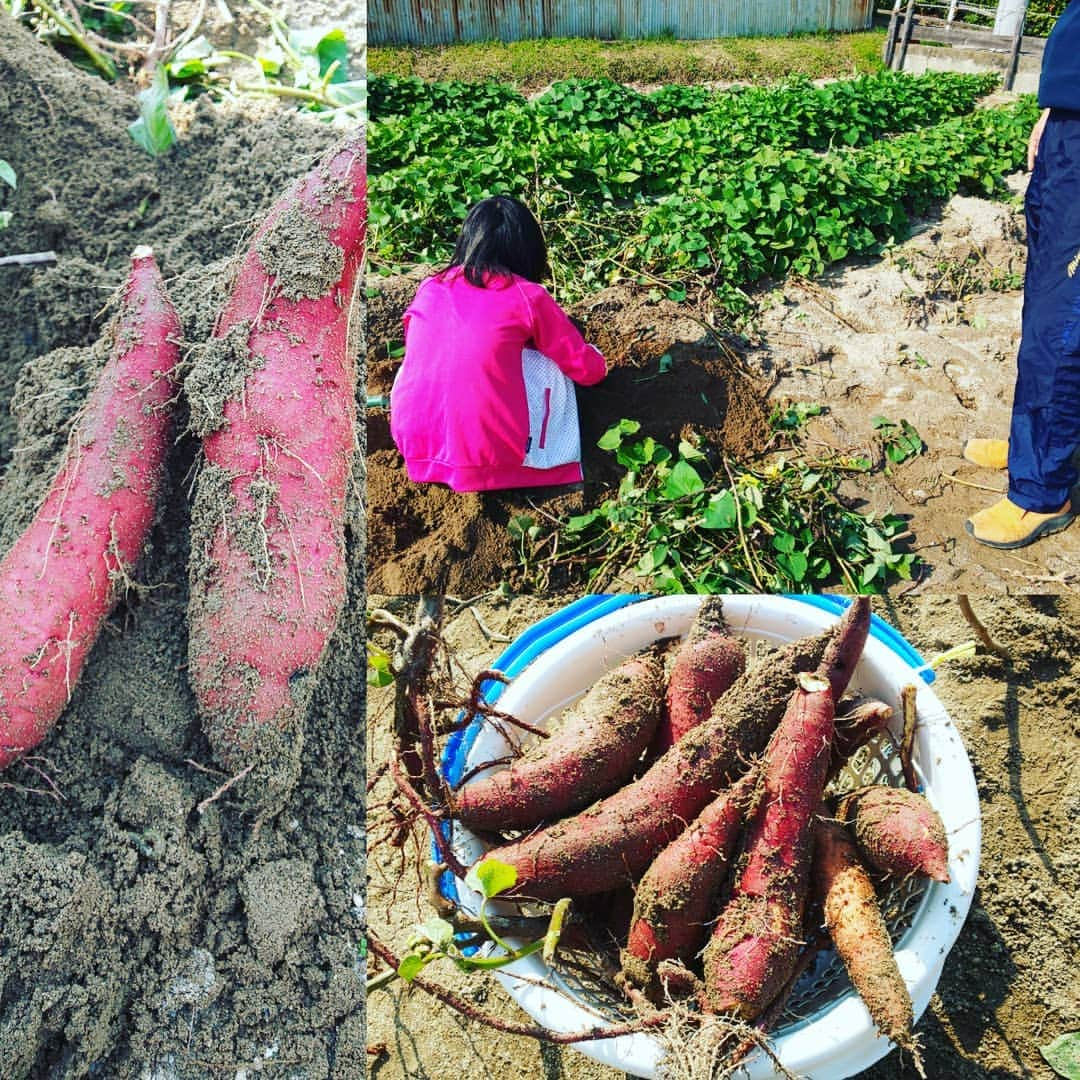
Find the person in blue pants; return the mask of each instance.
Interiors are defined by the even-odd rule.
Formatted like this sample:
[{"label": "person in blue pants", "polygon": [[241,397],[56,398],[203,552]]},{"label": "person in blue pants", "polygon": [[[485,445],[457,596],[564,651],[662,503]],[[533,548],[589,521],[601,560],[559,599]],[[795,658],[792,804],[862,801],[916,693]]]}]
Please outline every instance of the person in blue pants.
[{"label": "person in blue pants", "polygon": [[1009,439],[972,439],[964,448],[965,457],[979,465],[1009,469],[1008,497],[973,515],[964,526],[977,542],[998,548],[1018,548],[1066,527],[1074,518],[1070,491],[1079,478],[1072,459],[1080,444],[1080,1],[1070,0],[1046,42],[1039,88],[1039,103],[1044,109],[1029,141],[1028,164],[1032,171],[1025,202],[1027,229],[1027,257],[1020,342]]}]

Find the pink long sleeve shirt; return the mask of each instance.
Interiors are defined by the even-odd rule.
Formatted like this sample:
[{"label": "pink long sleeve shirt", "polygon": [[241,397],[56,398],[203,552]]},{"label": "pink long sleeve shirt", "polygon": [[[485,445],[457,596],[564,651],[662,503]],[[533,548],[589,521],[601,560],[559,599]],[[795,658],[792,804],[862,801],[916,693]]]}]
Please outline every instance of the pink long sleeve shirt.
[{"label": "pink long sleeve shirt", "polygon": [[[456,267],[423,282],[405,315],[405,357],[392,389],[390,415],[392,436],[403,456],[411,481],[443,483],[460,492],[575,483],[583,478],[579,459],[545,468],[526,464],[526,460],[544,460],[537,452],[554,433],[543,408],[553,395],[542,392],[530,412],[522,350],[535,349],[549,358],[566,377],[581,385],[593,385],[606,375],[606,364],[600,352],[586,342],[545,288],[520,277],[490,277],[483,288],[469,284]],[[576,411],[571,420],[576,435]]]}]

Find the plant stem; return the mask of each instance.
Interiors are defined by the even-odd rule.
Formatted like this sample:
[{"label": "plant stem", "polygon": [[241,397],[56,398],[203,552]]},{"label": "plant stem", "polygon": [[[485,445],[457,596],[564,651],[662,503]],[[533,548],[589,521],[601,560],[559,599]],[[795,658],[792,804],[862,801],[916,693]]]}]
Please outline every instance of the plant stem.
[{"label": "plant stem", "polygon": [[71,37],[72,41],[84,52],[98,71],[110,82],[114,80],[116,76],[115,68],[109,59],[95,49],[69,18],[54,7],[46,0],[29,0],[33,5],[37,7],[48,16]]}]

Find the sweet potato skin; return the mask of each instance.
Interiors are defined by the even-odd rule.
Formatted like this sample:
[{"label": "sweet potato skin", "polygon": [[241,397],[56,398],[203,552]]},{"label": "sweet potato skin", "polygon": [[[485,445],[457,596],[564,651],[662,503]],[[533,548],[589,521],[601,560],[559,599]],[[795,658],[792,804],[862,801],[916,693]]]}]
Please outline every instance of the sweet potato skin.
[{"label": "sweet potato skin", "polygon": [[657,855],[721,791],[747,768],[747,762],[764,748],[796,684],[797,674],[818,667],[838,630],[834,628],[821,635],[794,642],[749,668],[717,702],[709,720],[690,731],[639,779],[578,814],[541,829],[524,839],[492,849],[487,855],[516,867],[517,883],[508,895],[554,901],[563,895],[586,895],[620,887],[637,879]]},{"label": "sweet potato skin", "polygon": [[636,888],[633,919],[622,956],[622,970],[631,981],[644,988],[649,986],[659,963],[669,959],[689,959],[697,952],[708,936],[708,923],[717,909],[720,891],[728,872],[730,855],[738,838],[755,781],[753,774],[746,774],[738,782],[707,805],[697,819],[656,857]]},{"label": "sweet potato skin", "polygon": [[754,811],[747,832],[745,852],[737,867],[732,897],[719,916],[704,955],[706,989],[701,1004],[709,1012],[733,1012],[748,1021],[760,1015],[788,980],[796,963],[803,939],[803,916],[808,889],[814,815],[820,803],[826,779],[834,727],[834,704],[830,682],[822,675],[808,679],[795,691],[764,756]]},{"label": "sweet potato skin", "polygon": [[688,731],[708,718],[716,701],[746,669],[746,657],[741,642],[729,635],[723,616],[721,597],[711,596],[705,598],[688,635],[677,651],[669,679],[664,710],[655,741],[655,756],[663,754]]},{"label": "sweet potato skin", "polygon": [[621,786],[654,736],[660,717],[663,688],[663,667],[654,652],[629,659],[603,677],[577,706],[574,726],[555,729],[550,738],[535,744],[525,756],[512,762],[507,768],[463,786],[453,797],[453,815],[472,829],[495,831],[523,829],[582,808]]},{"label": "sweet potato skin", "polygon": [[815,896],[822,908],[826,928],[855,988],[862,999],[879,1031],[899,1046],[913,1049],[913,1009],[910,995],[897,965],[889,933],[878,903],[873,883],[845,829],[837,823],[819,818],[815,824],[815,842],[813,864],[813,886]]},{"label": "sweet potato skin", "polygon": [[947,837],[940,817],[925,797],[903,788],[894,788],[883,785],[871,785],[845,795],[838,805],[837,816],[841,821],[850,821],[859,853],[870,866],[890,876],[902,878],[915,874],[945,883],[949,881]]},{"label": "sweet potato skin", "polygon": [[[364,247],[366,178],[362,134],[356,133],[296,183],[272,207],[236,271],[231,292],[215,328],[215,342],[229,362],[194,367],[185,382],[196,432],[203,436],[204,463],[193,507],[189,669],[204,726],[216,757],[229,770],[253,761],[262,728],[283,733],[266,751],[266,757],[295,758],[301,735],[300,726],[316,669],[345,599],[345,505],[356,439],[356,362],[350,339],[354,295]],[[230,382],[219,408],[205,410],[210,370],[226,370]],[[298,255],[299,240],[317,254],[310,259]]]},{"label": "sweet potato skin", "polygon": [[40,743],[67,704],[88,653],[117,598],[118,586],[136,563],[153,520],[172,419],[171,402],[176,393],[172,375],[180,354],[180,326],[149,248],[136,250],[112,330],[112,352],[73,430],[65,459],[33,521],[0,563],[0,624],[6,629],[0,649],[0,769]]}]

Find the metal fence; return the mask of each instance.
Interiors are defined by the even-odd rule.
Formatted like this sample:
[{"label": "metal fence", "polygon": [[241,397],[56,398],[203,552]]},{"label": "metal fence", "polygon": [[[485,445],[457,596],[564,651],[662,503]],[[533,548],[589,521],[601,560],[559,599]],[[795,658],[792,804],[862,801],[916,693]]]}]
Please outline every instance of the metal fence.
[{"label": "metal fence", "polygon": [[546,37],[573,37],[609,40],[672,36],[686,40],[743,36],[781,36],[797,32],[862,30],[870,26],[873,13],[870,0],[620,0],[400,0],[368,0],[369,44],[433,45],[490,40],[510,41]]}]

